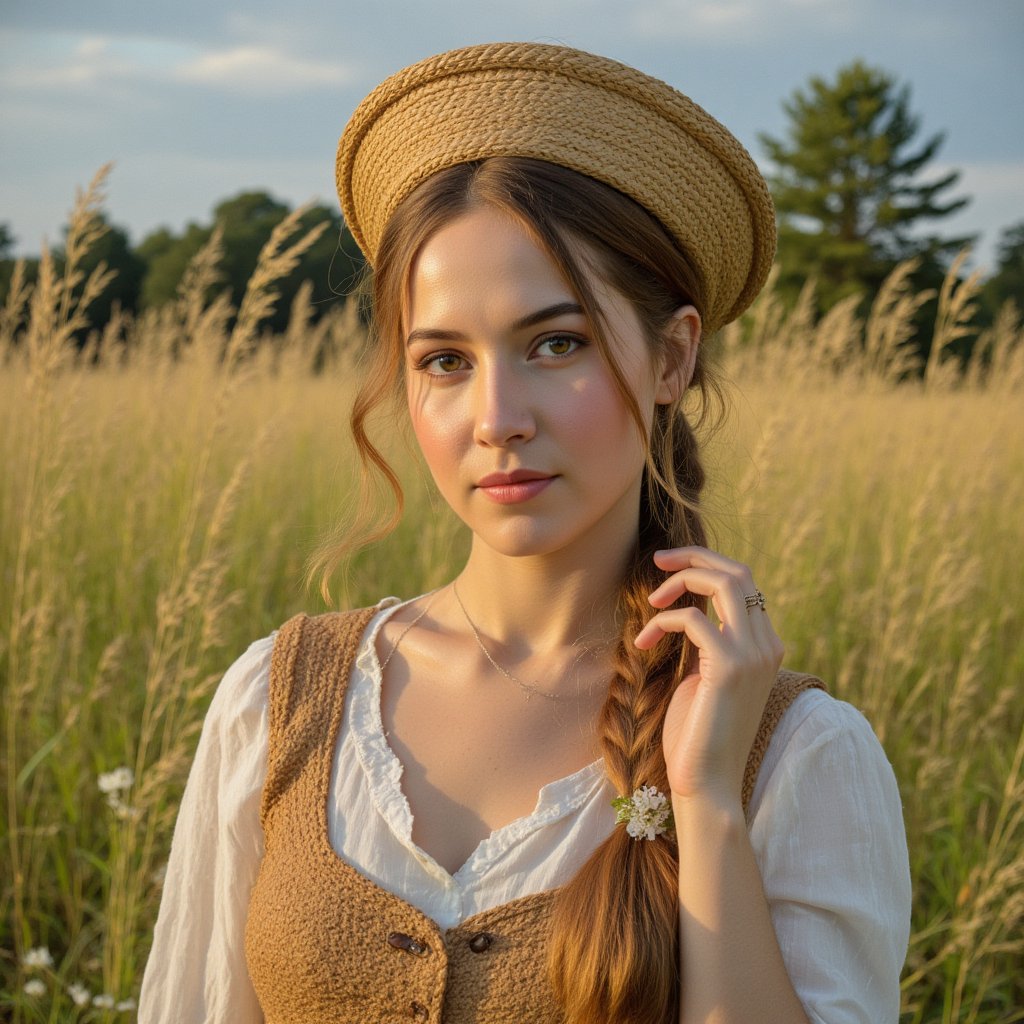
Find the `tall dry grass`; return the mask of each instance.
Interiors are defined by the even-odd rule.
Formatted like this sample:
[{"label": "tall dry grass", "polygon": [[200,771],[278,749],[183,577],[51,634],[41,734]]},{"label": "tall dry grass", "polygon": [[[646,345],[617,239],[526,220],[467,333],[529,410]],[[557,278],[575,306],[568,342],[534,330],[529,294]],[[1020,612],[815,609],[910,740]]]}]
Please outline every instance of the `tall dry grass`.
[{"label": "tall dry grass", "polygon": [[[117,317],[79,353],[69,342],[106,278],[101,266],[86,280],[78,267],[96,236],[104,172],[75,204],[62,274],[45,256],[36,288],[18,274],[0,318],[0,568],[0,687],[3,695],[0,760],[4,789],[0,866],[0,1013],[16,1021],[125,1020],[141,979],[178,800],[211,691],[231,660],[295,611],[320,607],[301,585],[305,558],[350,493],[354,476],[345,423],[362,331],[351,304],[312,324],[308,288],[298,296],[284,337],[262,335],[276,285],[313,237],[297,238],[299,210],[280,225],[264,251],[235,321],[226,291],[215,295],[221,243],[216,233],[188,270],[175,303],[139,318]],[[768,288],[746,319],[718,338],[721,364],[733,382],[728,423],[708,445],[714,485],[708,500],[720,548],[752,562],[794,666],[817,672],[870,718],[901,780],[915,886],[913,932],[904,981],[904,1022],[1024,1021],[1024,698],[1021,694],[1024,508],[1024,339],[1017,313],[1008,306],[962,368],[950,352],[969,325],[978,280],[951,273],[940,294],[936,337],[927,364],[917,365],[912,344],[913,314],[927,296],[912,293],[903,266],[885,284],[863,321],[847,301],[817,320],[810,286],[792,311]],[[389,447],[409,488],[409,514],[395,537],[356,560],[349,602],[363,604],[388,593],[410,595],[441,582],[465,551],[465,542],[395,425]]]}]

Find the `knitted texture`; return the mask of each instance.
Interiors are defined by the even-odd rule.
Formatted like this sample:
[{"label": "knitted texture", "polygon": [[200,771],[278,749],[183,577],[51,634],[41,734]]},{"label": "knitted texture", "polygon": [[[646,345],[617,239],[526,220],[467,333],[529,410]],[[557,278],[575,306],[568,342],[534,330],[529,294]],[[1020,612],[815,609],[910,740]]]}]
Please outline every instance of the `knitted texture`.
[{"label": "knitted texture", "polygon": [[[275,640],[270,674],[268,771],[260,805],[266,852],[252,893],[245,934],[246,961],[267,1024],[364,1024],[371,1021],[421,1020],[449,1024],[552,1024],[564,1020],[546,980],[547,930],[554,891],[528,895],[477,914],[446,931],[401,898],[383,889],[342,860],[330,845],[327,818],[331,766],[342,718],[347,681],[364,630],[377,607],[348,613],[293,617],[280,629]],[[743,792],[746,805],[772,731],[791,700],[806,687],[823,685],[812,677],[783,672],[771,695],[747,766]]]},{"label": "knitted texture", "polygon": [[774,209],[767,185],[751,157],[735,137],[697,104],[667,84],[619,62],[567,47],[536,43],[494,43],[458,49],[424,60],[391,76],[368,95],[354,112],[339,141],[335,179],[345,221],[370,263],[374,263],[384,227],[400,201],[429,176],[451,165],[499,155],[540,159],[586,174],[623,192],[656,216],[674,237],[701,277],[707,298],[703,327],[709,334],[740,315],[764,284],[774,258],[776,235]]},{"label": "knitted texture", "polygon": [[756,736],[749,755],[742,786],[742,803],[745,813],[749,807],[760,766],[767,751],[773,732],[792,701],[802,690],[814,688],[826,690],[824,683],[816,677],[783,669],[778,672],[776,681],[768,696]]}]

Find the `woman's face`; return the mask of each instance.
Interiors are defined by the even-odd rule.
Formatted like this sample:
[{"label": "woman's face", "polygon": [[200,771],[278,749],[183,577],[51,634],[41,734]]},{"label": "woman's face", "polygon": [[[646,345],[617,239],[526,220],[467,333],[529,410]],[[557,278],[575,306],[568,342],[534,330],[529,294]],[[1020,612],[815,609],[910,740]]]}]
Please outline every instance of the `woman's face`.
[{"label": "woman's face", "polygon": [[[411,269],[404,329],[406,336],[407,396],[412,425],[427,464],[442,495],[479,540],[505,555],[544,555],[582,544],[581,550],[608,551],[605,545],[631,544],[637,531],[640,485],[646,456],[641,437],[576,299],[551,257],[517,221],[498,211],[484,206],[466,213],[435,234],[421,249]],[[678,376],[656,364],[631,305],[594,274],[589,279],[606,319],[609,345],[649,427],[655,403],[671,401],[678,393]]]}]

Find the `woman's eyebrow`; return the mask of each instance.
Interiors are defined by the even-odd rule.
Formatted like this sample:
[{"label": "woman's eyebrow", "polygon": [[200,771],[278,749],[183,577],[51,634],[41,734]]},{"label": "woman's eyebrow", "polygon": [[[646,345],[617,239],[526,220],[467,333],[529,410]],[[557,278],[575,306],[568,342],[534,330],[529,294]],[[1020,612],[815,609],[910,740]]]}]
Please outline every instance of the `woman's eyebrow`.
[{"label": "woman's eyebrow", "polygon": [[[569,315],[583,315],[583,309],[578,303],[566,301],[540,309],[517,320],[511,324],[511,331],[519,331],[547,320]],[[460,332],[433,328],[417,328],[408,335],[406,344],[409,345],[418,340],[449,341],[466,340],[466,336]]]}]

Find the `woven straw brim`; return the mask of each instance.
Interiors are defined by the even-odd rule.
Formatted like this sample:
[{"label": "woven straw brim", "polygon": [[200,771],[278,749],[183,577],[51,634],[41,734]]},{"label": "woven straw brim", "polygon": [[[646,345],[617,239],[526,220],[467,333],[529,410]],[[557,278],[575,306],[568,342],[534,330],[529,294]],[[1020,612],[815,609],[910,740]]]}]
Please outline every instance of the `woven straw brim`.
[{"label": "woven straw brim", "polygon": [[690,99],[663,82],[610,59],[565,47],[531,43],[501,43],[463,48],[432,57],[395,74],[370,93],[353,114],[340,139],[336,167],[337,188],[345,221],[369,262],[373,265],[384,227],[399,203],[426,178],[454,164],[496,156],[519,156],[545,160],[588,175],[622,191],[654,214],[674,237],[698,272],[705,289],[704,329],[710,333],[737,317],[751,302],[768,276],[775,250],[775,213],[765,181],[748,153],[729,131]]}]

